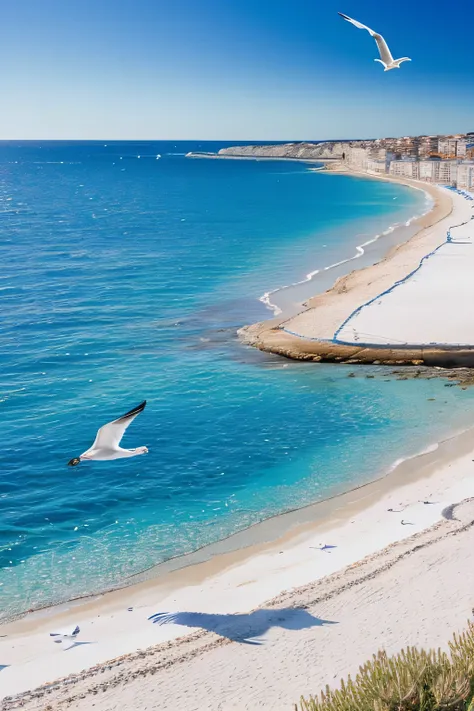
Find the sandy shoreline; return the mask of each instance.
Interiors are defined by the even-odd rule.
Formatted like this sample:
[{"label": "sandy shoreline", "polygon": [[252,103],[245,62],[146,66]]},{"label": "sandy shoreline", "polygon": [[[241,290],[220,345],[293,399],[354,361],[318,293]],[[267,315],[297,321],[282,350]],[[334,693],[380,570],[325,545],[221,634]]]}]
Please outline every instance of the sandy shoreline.
[{"label": "sandy shoreline", "polygon": [[[97,670],[80,674],[94,665],[105,665],[104,674],[110,672],[108,660],[133,654],[120,662],[121,670],[141,663],[136,651],[157,647],[146,654],[163,662],[162,655],[179,658],[183,644],[193,659],[207,633],[198,632],[197,640],[175,643],[177,639],[201,629],[211,628],[221,636],[212,635],[212,649],[227,642],[225,628],[237,613],[248,626],[248,612],[264,605],[266,610],[281,605],[281,594],[299,597],[298,588],[333,584],[333,577],[340,579],[340,571],[368,557],[390,556],[394,545],[407,545],[406,540],[434,525],[436,533],[447,507],[474,496],[472,430],[444,442],[432,451],[404,462],[388,476],[355,491],[266,522],[267,530],[262,542],[218,555],[197,564],[190,559],[188,567],[166,573],[128,588],[34,613],[1,627],[0,658],[2,664],[9,665],[0,672],[1,696],[24,692],[59,678],[79,674],[80,679],[67,685],[68,695],[72,694],[71,686],[88,689],[96,683]],[[72,649],[51,643],[49,632],[73,623],[81,626],[81,642],[91,642]],[[180,613],[182,620],[179,624],[154,625],[147,620],[153,613]],[[317,550],[321,543],[336,546],[326,551]],[[159,708],[173,708],[171,695],[168,703]],[[60,684],[58,698],[64,693]]]},{"label": "sandy shoreline", "polygon": [[[383,647],[391,654],[409,643],[446,647],[453,630],[461,631],[470,617],[473,598],[464,567],[474,563],[474,507],[472,501],[455,508],[456,521],[445,521],[431,529],[318,583],[284,594],[268,603],[260,618],[243,623],[248,633],[266,630],[258,645],[235,641],[232,621],[227,621],[227,637],[218,636],[211,630],[202,631],[170,647],[148,650],[74,682],[68,688],[55,690],[45,700],[51,709],[66,707],[86,711],[92,703],[100,710],[134,709],[159,697],[151,708],[196,710],[203,709],[255,709],[290,710],[301,694],[315,693],[326,682],[336,684],[339,677],[357,671],[358,665],[370,657],[374,649]],[[29,700],[25,708],[37,708],[42,696]],[[456,605],[451,604],[455,594]]]},{"label": "sandy shoreline", "polygon": [[376,264],[353,272],[339,279],[331,289],[308,300],[300,313],[287,319],[279,318],[256,324],[242,329],[240,333],[244,341],[260,349],[296,359],[338,361],[371,363],[375,361],[386,363],[425,363],[431,365],[474,365],[474,348],[446,349],[428,346],[411,348],[407,347],[342,345],[335,342],[334,337],[338,329],[356,309],[382,293],[413,270],[427,254],[444,242],[449,228],[471,218],[471,206],[463,198],[445,189],[418,181],[402,180],[347,172],[347,175],[394,181],[429,192],[435,201],[433,209],[415,222],[418,230],[414,236],[405,243],[391,250],[385,258]]},{"label": "sandy shoreline", "polygon": [[[419,221],[430,215],[435,207],[436,199],[424,186],[407,186],[424,194],[425,204],[422,212],[418,211],[409,217],[389,225],[385,224],[379,226],[376,235],[372,228],[364,231],[364,241],[356,245],[354,254],[331,264],[312,269],[304,278],[291,283],[270,289],[258,299],[268,308],[274,311],[274,318],[288,319],[300,313],[313,298],[331,289],[338,280],[343,278],[355,269],[360,270],[372,266],[386,257],[394,250],[411,239],[419,230]],[[366,180],[375,177],[370,175],[325,167],[319,168],[309,168],[311,172],[321,172]],[[405,183],[396,180],[386,180],[382,178],[383,182]]]}]

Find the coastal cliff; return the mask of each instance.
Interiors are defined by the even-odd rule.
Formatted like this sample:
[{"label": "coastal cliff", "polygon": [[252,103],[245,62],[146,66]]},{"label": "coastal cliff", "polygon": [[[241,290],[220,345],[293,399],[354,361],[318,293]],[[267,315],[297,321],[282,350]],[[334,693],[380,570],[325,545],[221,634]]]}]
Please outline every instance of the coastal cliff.
[{"label": "coastal cliff", "polygon": [[343,153],[347,148],[347,144],[342,142],[332,142],[310,143],[299,142],[276,145],[258,145],[236,146],[220,149],[217,155],[223,157],[257,157],[276,158],[309,159],[319,160],[320,159],[342,159]]}]

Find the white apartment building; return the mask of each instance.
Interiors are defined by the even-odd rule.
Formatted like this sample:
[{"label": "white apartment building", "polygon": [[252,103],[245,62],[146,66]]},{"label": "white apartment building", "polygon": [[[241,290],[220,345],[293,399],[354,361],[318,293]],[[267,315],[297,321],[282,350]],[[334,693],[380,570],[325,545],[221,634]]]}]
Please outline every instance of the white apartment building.
[{"label": "white apartment building", "polygon": [[370,158],[367,161],[367,172],[371,173],[384,174],[387,172],[387,164],[386,160],[377,160]]},{"label": "white apartment building", "polygon": [[420,163],[415,161],[406,161],[396,160],[390,162],[390,166],[389,170],[390,174],[397,176],[401,176],[414,179],[419,179],[419,167]]},{"label": "white apartment building", "polygon": [[457,167],[457,176],[456,181],[457,187],[464,188],[469,190],[474,188],[474,163],[460,163]]},{"label": "white apartment building", "polygon": [[458,140],[455,138],[441,138],[438,142],[438,154],[446,156],[455,156],[456,154]]},{"label": "white apartment building", "polygon": [[456,150],[456,155],[459,159],[463,159],[466,157],[467,151],[467,146],[468,142],[465,140],[458,140]]},{"label": "white apartment building", "polygon": [[438,182],[442,184],[453,185],[456,183],[458,164],[454,161],[438,161],[439,169]]},{"label": "white apartment building", "polygon": [[438,165],[440,161],[433,161],[428,160],[424,161],[419,161],[419,176],[420,180],[424,180],[430,182],[435,182],[439,173]]},{"label": "white apartment building", "polygon": [[437,160],[431,161],[419,161],[419,176],[420,180],[424,180],[430,182],[437,182],[442,184],[453,185],[456,183],[458,164],[456,161],[441,161]]}]

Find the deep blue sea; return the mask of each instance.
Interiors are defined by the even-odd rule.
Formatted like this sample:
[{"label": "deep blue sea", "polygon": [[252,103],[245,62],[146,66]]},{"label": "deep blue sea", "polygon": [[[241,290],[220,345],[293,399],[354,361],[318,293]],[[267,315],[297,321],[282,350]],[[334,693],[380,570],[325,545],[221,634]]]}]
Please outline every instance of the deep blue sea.
[{"label": "deep blue sea", "polygon": [[[2,432],[0,455],[0,617],[43,604],[104,589],[153,564],[196,549],[276,513],[313,502],[381,475],[399,458],[414,454],[444,435],[474,423],[474,394],[435,380],[396,381],[382,369],[358,369],[359,378],[347,378],[352,368],[289,362],[242,346],[235,335],[238,327],[273,315],[259,300],[263,293],[304,278],[308,272],[354,256],[358,244],[423,210],[425,195],[398,185],[314,172],[309,165],[283,161],[193,160],[183,156],[189,150],[216,150],[225,144],[171,143],[11,143],[0,143],[0,397]],[[110,463],[84,463],[71,470],[66,462],[89,448],[98,427],[124,413],[145,398],[149,404],[125,434],[124,446],[149,446],[149,455]],[[384,250],[384,236],[376,243]]]}]

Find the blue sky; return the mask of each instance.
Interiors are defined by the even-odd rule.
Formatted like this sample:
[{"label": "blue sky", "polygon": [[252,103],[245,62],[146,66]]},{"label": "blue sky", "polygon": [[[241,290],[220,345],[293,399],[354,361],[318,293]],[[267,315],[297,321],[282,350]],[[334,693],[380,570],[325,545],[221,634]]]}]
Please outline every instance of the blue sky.
[{"label": "blue sky", "polygon": [[[321,139],[474,131],[474,84],[470,46],[472,40],[467,3],[426,0],[209,0],[0,0],[0,65],[2,69],[0,139],[187,139],[250,140]],[[350,15],[385,35],[394,56],[410,56],[414,60],[387,74],[373,59],[378,56],[371,36],[341,20],[337,10]]]}]

